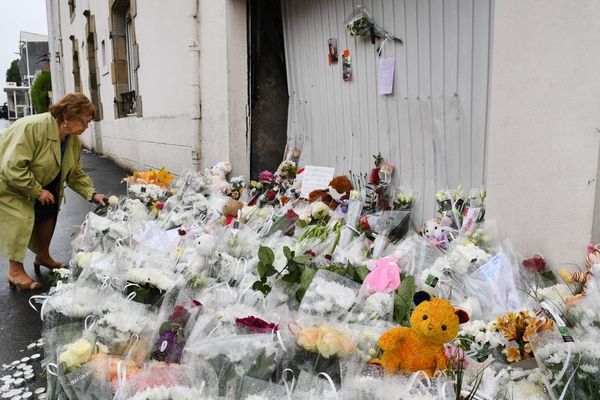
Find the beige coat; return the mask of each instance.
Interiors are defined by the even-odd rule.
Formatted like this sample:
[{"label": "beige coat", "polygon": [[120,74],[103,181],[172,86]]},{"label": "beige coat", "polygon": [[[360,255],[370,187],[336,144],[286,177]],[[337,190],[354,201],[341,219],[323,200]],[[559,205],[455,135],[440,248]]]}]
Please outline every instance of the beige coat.
[{"label": "beige coat", "polygon": [[64,155],[61,164],[61,153],[58,122],[49,112],[20,119],[13,123],[0,138],[0,250],[8,259],[23,262],[28,245],[35,253],[36,246],[32,236],[34,220],[34,202],[43,187],[47,185],[60,173],[59,196],[56,200],[59,205],[63,196],[65,183],[87,200],[91,200],[95,191],[91,180],[81,169],[80,153],[81,147],[79,140],[75,135],[68,135]]}]

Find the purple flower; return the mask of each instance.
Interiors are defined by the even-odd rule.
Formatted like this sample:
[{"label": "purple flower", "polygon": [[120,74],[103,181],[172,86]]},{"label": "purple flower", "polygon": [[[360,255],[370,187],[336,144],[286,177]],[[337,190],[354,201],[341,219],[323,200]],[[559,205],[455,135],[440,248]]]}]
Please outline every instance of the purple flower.
[{"label": "purple flower", "polygon": [[274,175],[273,173],[267,170],[260,172],[258,178],[260,182],[265,183],[269,183],[273,181]]},{"label": "purple flower", "polygon": [[160,335],[155,344],[154,358],[160,361],[164,361],[170,363],[179,363],[181,359],[183,348],[183,343],[177,343],[178,336],[176,332],[172,330],[165,330]]},{"label": "purple flower", "polygon": [[244,318],[236,318],[235,323],[238,328],[248,333],[268,333],[278,330],[278,325],[273,323],[269,323],[259,318],[253,316],[249,316]]}]

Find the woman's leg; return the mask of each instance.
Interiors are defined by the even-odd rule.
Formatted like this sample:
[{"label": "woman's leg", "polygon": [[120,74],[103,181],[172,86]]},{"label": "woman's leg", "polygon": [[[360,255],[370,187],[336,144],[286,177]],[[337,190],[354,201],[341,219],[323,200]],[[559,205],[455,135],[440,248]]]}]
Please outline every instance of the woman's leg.
[{"label": "woman's leg", "polygon": [[35,221],[33,230],[37,243],[37,252],[36,259],[45,263],[53,265],[57,263],[50,255],[49,251],[49,247],[54,231],[56,219],[49,218],[41,221]]},{"label": "woman's leg", "polygon": [[9,271],[8,276],[10,281],[22,288],[27,288],[31,286],[31,284],[35,282],[29,275],[25,272],[24,267],[22,262],[15,261],[13,260],[9,260]]}]

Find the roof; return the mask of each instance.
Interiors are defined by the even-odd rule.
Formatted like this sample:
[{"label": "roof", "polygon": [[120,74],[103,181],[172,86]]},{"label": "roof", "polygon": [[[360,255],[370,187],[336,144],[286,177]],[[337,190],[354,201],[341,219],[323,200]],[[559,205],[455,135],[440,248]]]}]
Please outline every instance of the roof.
[{"label": "roof", "polygon": [[20,31],[20,41],[29,42],[47,42],[48,40],[48,36],[46,35],[29,32],[24,31]]}]

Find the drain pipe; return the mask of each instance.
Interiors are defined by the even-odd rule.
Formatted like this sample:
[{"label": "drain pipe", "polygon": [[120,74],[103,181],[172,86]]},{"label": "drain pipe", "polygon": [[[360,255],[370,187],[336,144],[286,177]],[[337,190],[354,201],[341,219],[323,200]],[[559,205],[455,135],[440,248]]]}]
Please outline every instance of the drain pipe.
[{"label": "drain pipe", "polygon": [[195,171],[201,171],[201,158],[202,154],[201,150],[202,140],[202,121],[201,98],[201,90],[200,83],[201,79],[200,68],[200,29],[199,25],[200,11],[200,0],[190,0],[191,11],[189,17],[191,31],[192,35],[189,46],[191,75],[190,83],[191,95],[191,109],[190,111],[192,122],[193,145],[192,152],[192,162]]}]

